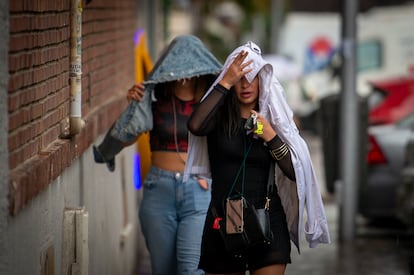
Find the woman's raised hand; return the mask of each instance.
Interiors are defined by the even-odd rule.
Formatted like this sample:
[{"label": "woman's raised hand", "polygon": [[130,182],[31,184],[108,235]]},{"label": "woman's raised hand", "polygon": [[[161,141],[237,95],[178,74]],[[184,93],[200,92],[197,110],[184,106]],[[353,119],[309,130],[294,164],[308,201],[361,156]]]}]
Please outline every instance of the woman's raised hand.
[{"label": "woman's raised hand", "polygon": [[141,101],[144,94],[144,85],[141,83],[139,83],[134,85],[128,90],[127,97],[128,103],[132,102],[131,101],[131,100],[135,100],[139,102]]},{"label": "woman's raised hand", "polygon": [[223,78],[219,83],[224,87],[227,89],[229,89],[237,83],[243,77],[252,70],[252,68],[246,69],[246,67],[250,65],[253,61],[251,60],[247,62],[243,62],[249,53],[245,51],[241,51],[236,57],[230,65],[228,69],[224,75]]}]

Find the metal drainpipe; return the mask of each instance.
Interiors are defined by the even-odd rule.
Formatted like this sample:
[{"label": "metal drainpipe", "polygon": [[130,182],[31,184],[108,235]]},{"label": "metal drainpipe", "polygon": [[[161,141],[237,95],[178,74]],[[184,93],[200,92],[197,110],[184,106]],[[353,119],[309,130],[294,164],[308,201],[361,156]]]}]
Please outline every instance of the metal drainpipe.
[{"label": "metal drainpipe", "polygon": [[81,29],[82,23],[82,0],[71,0],[71,8],[70,12],[71,22],[70,30],[71,28],[70,47],[71,47],[70,54],[70,124],[70,136],[78,135],[85,124],[81,117],[82,91],[81,83],[82,67],[82,43],[81,45],[82,37]]}]

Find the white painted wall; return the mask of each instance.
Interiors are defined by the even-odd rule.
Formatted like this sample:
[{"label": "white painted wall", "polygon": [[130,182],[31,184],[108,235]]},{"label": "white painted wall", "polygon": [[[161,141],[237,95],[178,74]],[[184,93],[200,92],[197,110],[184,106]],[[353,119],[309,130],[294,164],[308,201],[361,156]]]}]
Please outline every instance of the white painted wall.
[{"label": "white painted wall", "polygon": [[[7,255],[11,274],[17,275],[40,274],[41,270],[40,261],[42,252],[50,245],[54,245],[54,254],[55,274],[62,274],[61,268],[63,224],[63,215],[65,207],[77,207],[84,206],[89,216],[89,274],[109,275],[118,274],[131,274],[138,257],[146,250],[138,222],[138,205],[142,192],[135,190],[132,179],[133,156],[135,151],[135,146],[131,146],[124,149],[116,158],[116,170],[112,173],[108,171],[105,165],[94,163],[91,147],[53,182],[15,217],[10,219],[6,234],[9,242],[10,250]],[[132,230],[124,246],[120,246],[120,235],[124,227],[121,177],[123,171],[127,190],[126,198],[128,211],[128,218],[132,226]],[[122,168],[121,161],[123,157],[125,162]]]}]

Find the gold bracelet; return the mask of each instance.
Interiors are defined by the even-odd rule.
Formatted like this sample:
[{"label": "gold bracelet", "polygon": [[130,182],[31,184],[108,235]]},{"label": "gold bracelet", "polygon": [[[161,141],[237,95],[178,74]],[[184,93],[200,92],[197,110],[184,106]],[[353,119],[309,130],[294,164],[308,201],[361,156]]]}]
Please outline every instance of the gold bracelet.
[{"label": "gold bracelet", "polygon": [[287,147],[285,150],[278,155],[276,156],[276,160],[280,160],[285,157],[288,153],[289,151]]},{"label": "gold bracelet", "polygon": [[278,161],[285,157],[288,154],[289,150],[285,143],[283,143],[279,148],[270,150],[269,151],[271,155],[274,159]]},{"label": "gold bracelet", "polygon": [[284,143],[278,148],[270,150],[275,154],[278,154],[283,151],[284,151],[285,147],[286,149],[286,144]]}]

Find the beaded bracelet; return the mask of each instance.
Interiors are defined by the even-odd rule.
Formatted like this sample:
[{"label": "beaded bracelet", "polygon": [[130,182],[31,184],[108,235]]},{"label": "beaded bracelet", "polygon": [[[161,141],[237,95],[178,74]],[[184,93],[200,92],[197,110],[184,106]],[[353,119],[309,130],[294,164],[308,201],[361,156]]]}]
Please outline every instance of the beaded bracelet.
[{"label": "beaded bracelet", "polygon": [[218,83],[214,86],[214,90],[215,89],[225,95],[227,95],[229,90],[225,88],[225,87]]}]

